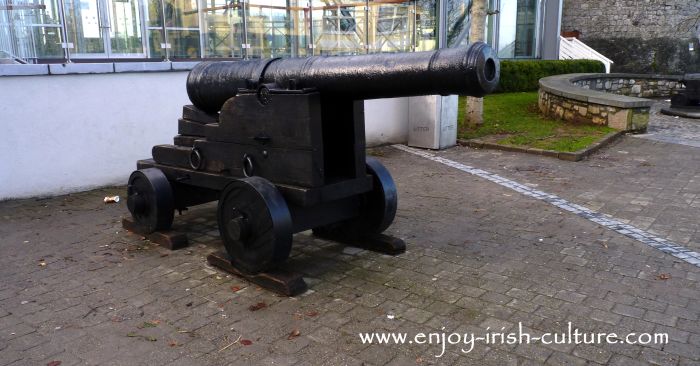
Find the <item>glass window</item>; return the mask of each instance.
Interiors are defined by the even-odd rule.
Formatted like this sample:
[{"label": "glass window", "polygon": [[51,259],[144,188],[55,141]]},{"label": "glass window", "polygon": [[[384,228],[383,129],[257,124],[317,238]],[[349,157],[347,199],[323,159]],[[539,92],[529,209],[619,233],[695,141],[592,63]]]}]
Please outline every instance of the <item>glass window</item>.
[{"label": "glass window", "polygon": [[518,0],[516,1],[501,1],[500,16],[499,23],[500,21],[498,44],[498,56],[502,58],[537,57],[536,44],[539,0]]},{"label": "glass window", "polygon": [[415,42],[416,44],[415,51],[424,51],[433,50],[438,48],[438,37],[437,12],[438,0],[418,0],[415,7],[416,19],[415,23],[416,31],[416,37]]},{"label": "glass window", "polygon": [[199,19],[199,11],[196,0],[149,0],[147,4],[147,24],[149,56],[153,58],[199,58],[201,54]]},{"label": "glass window", "polygon": [[204,57],[243,57],[244,30],[243,17],[243,10],[242,3],[238,0],[202,0],[201,4],[202,18],[203,22],[202,27],[203,37],[204,41],[203,48]]},{"label": "glass window", "polygon": [[100,11],[98,7],[98,0],[65,0],[66,30],[68,40],[73,43],[72,55],[76,57],[105,57],[106,54]]},{"label": "glass window", "polygon": [[410,1],[391,3],[385,3],[369,1],[368,24],[369,33],[368,36],[369,52],[410,52],[413,47],[415,23],[415,7]]},{"label": "glass window", "polygon": [[247,17],[248,37],[247,41],[250,45],[248,56],[254,58],[281,57],[290,57],[306,53],[306,35],[302,28],[305,23],[300,17],[299,8],[294,0],[249,0],[248,5]]},{"label": "glass window", "polygon": [[16,0],[11,2],[4,0],[0,0],[0,57],[21,59],[27,61],[33,61],[39,58],[62,58],[64,54],[62,44],[59,9],[57,0]]},{"label": "glass window", "polygon": [[350,55],[367,53],[367,46],[368,39],[366,19],[365,2],[356,2],[352,0],[340,0],[332,4],[324,1],[312,0],[313,34],[313,44],[314,54],[321,55]]},{"label": "glass window", "polygon": [[447,2],[447,10],[446,31],[447,39],[446,41],[447,47],[456,47],[467,44],[469,40],[469,13],[471,6],[471,0],[442,0]]},{"label": "glass window", "polygon": [[107,4],[110,15],[110,28],[109,32],[110,42],[110,50],[112,54],[143,54],[143,43],[141,31],[141,18],[138,0],[107,0]]}]

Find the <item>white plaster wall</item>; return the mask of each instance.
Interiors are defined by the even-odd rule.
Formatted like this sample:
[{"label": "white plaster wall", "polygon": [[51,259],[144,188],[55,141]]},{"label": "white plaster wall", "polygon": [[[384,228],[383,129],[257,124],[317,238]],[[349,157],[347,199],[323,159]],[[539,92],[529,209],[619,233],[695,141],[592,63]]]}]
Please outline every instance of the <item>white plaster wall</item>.
[{"label": "white plaster wall", "polygon": [[3,135],[0,146],[0,179],[0,199],[62,194],[102,186],[125,183],[137,160],[150,157],[152,145],[172,142],[172,137],[177,134],[177,120],[181,113],[181,107],[188,102],[185,87],[186,72],[169,72],[165,73],[141,73],[78,75],[0,77],[0,129]]},{"label": "white plaster wall", "polygon": [[[62,194],[110,185],[125,184],[138,159],[150,158],[152,145],[172,143],[172,139],[177,133],[177,120],[181,115],[182,106],[189,103],[185,88],[187,71],[178,72],[124,73],[69,75],[17,76],[0,76],[0,200],[8,199]],[[366,135],[368,145],[406,142],[408,130],[408,107],[406,98],[366,101]]]},{"label": "white plaster wall", "polygon": [[391,98],[389,99],[383,99],[369,100],[365,101],[365,124],[366,144],[371,147],[387,144],[400,143],[405,143],[408,139],[408,115],[409,111],[408,102],[409,98]]}]

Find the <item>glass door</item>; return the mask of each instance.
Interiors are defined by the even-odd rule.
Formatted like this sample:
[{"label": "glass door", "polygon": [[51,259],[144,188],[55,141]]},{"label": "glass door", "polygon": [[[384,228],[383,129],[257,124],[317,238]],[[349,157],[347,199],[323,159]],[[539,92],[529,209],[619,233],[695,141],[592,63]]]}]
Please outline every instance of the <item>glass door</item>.
[{"label": "glass door", "polygon": [[98,3],[101,0],[65,0],[66,26],[66,30],[68,42],[72,43],[71,51],[71,57],[80,58],[106,58],[107,56],[105,45],[103,16],[101,14],[102,10]]},{"label": "glass door", "polygon": [[144,51],[139,0],[65,0],[66,23],[67,39],[72,43],[71,56],[75,58],[106,58],[145,57]]},{"label": "glass door", "polygon": [[108,45],[108,53],[109,57],[144,57],[144,52],[140,11],[139,0],[106,0],[106,4],[108,11],[109,20]]}]

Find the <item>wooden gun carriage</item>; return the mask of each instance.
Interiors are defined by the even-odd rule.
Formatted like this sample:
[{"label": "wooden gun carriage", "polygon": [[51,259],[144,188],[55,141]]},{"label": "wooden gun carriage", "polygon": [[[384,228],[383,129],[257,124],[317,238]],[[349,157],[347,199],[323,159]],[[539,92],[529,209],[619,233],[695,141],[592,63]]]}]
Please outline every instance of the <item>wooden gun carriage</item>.
[{"label": "wooden gun carriage", "polygon": [[[142,233],[166,230],[173,224],[174,211],[204,203],[218,200],[217,216],[220,234],[232,265],[245,273],[257,273],[273,269],[289,257],[294,233],[313,228],[315,234],[343,241],[372,241],[392,224],[397,206],[397,191],[390,174],[378,160],[366,157],[363,101],[367,99],[438,94],[485,95],[496,87],[499,77],[499,63],[492,49],[484,43],[475,43],[469,47],[416,53],[258,60],[229,62],[203,62],[194,67],[187,78],[187,91],[193,105],[184,106],[174,144],[153,146],[152,159],[138,161],[136,170],[129,179],[127,204],[135,226]],[[391,252],[402,252],[405,247],[402,241],[393,241]]]}]

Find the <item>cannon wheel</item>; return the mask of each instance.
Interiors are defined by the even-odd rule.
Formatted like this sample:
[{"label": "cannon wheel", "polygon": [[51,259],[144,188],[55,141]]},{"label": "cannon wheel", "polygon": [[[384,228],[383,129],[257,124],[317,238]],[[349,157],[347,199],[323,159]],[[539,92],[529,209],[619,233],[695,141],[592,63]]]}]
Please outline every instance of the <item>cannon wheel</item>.
[{"label": "cannon wheel", "polygon": [[366,167],[367,173],[371,175],[373,180],[373,190],[361,196],[361,202],[360,215],[356,218],[342,222],[319,227],[313,229],[314,233],[323,236],[340,236],[355,239],[381,233],[389,227],[393,221],[396,213],[397,205],[397,190],[394,182],[388,170],[375,158],[367,157],[366,162]]},{"label": "cannon wheel", "polygon": [[217,215],[219,231],[233,266],[245,272],[255,274],[269,269],[284,262],[288,257],[291,251],[293,231],[291,216],[287,205],[283,197],[273,184],[263,178],[257,177],[250,177],[230,182],[223,191],[219,201]]},{"label": "cannon wheel", "polygon": [[137,170],[132,173],[128,181],[127,192],[127,206],[132,215],[135,224],[142,234],[149,234],[159,230],[166,230],[171,227],[174,217],[174,200],[172,188],[167,178],[162,171],[156,168],[146,168],[148,169]]}]

